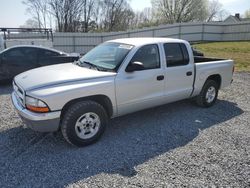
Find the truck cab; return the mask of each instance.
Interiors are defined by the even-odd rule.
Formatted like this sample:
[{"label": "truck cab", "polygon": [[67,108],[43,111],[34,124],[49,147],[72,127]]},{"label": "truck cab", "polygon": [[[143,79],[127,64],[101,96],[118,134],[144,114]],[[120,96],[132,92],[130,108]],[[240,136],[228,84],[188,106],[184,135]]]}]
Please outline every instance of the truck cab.
[{"label": "truck cab", "polygon": [[[145,107],[150,107],[165,103],[183,99],[190,97],[193,89],[194,71],[194,67],[193,56],[191,48],[183,41],[173,39],[166,42],[163,41],[149,40],[146,45],[144,39],[143,44],[139,44],[140,40],[138,42],[132,53],[128,57],[128,61],[121,66],[116,78],[116,89],[118,109],[118,114],[124,114],[142,109]],[[134,62],[140,62],[144,65],[141,69],[131,68]],[[123,41],[116,40],[116,42],[121,42]],[[127,91],[134,91],[128,93]]]}]

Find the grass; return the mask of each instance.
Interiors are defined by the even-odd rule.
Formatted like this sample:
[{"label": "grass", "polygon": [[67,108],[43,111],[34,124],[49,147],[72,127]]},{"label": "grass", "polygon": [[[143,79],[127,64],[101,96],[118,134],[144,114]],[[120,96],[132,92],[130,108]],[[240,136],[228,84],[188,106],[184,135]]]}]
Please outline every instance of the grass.
[{"label": "grass", "polygon": [[205,43],[197,44],[193,45],[195,48],[201,51],[208,57],[216,57],[228,59],[233,59],[235,63],[235,70],[238,71],[245,71],[250,72],[250,41],[246,42],[219,42]]}]

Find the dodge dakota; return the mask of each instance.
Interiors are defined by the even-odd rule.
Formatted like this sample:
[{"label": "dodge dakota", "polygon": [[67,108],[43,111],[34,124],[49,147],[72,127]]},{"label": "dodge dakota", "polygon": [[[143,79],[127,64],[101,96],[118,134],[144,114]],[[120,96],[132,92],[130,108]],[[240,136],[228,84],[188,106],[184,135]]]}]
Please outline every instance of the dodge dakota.
[{"label": "dodge dakota", "polygon": [[61,131],[65,139],[71,144],[81,147],[95,142],[100,138],[104,131],[109,119],[144,109],[184,99],[194,99],[200,107],[211,107],[216,101],[219,89],[225,88],[231,84],[234,70],[234,62],[230,60],[202,57],[194,57],[190,44],[186,41],[177,39],[163,38],[128,38],[108,41],[94,48],[76,62],[43,67],[27,71],[16,76],[13,81],[13,86],[12,101],[18,113],[27,126],[36,131],[47,132]]}]

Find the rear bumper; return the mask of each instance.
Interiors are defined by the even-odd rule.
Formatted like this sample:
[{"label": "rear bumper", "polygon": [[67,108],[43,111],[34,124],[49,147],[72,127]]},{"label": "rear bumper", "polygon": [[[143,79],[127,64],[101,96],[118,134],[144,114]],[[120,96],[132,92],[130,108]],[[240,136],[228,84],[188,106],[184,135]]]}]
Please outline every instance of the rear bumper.
[{"label": "rear bumper", "polygon": [[19,103],[14,93],[12,93],[11,99],[12,97],[12,102],[16,110],[23,121],[28,127],[36,131],[43,132],[54,132],[58,130],[59,128],[61,111],[45,113],[35,113],[30,111],[26,109],[20,104]]}]

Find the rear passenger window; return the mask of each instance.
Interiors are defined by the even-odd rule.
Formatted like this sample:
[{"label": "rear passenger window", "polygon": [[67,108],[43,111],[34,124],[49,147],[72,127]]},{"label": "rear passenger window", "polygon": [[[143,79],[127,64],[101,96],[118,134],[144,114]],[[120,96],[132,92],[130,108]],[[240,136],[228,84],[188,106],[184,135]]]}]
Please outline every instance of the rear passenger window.
[{"label": "rear passenger window", "polygon": [[144,69],[153,69],[160,68],[160,58],[159,54],[158,45],[154,44],[146,45],[140,48],[135,54],[131,61],[132,62],[139,62],[143,63]]},{"label": "rear passenger window", "polygon": [[15,48],[17,49],[12,49],[8,51],[7,51],[4,53],[4,57],[11,58],[20,58],[25,57],[25,55],[21,49],[19,48]]},{"label": "rear passenger window", "polygon": [[164,43],[165,56],[166,54],[167,67],[171,67],[187,65],[189,62],[189,57],[187,49],[185,45],[180,43],[166,43],[165,45]]},{"label": "rear passenger window", "polygon": [[37,50],[35,48],[27,47],[16,47],[18,48],[11,49],[4,54],[5,60],[10,61],[12,61],[12,63],[19,64],[35,64],[37,59]]},{"label": "rear passenger window", "polygon": [[35,48],[23,48],[23,51],[25,55],[26,60],[27,60],[31,61],[35,63],[37,59],[37,49]]}]

